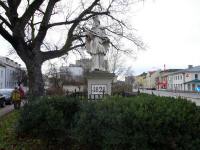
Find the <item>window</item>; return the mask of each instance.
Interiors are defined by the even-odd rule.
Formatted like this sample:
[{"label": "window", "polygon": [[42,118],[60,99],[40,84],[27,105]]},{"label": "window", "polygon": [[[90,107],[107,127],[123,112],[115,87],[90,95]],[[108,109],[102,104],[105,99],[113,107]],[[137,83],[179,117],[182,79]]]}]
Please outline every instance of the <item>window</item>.
[{"label": "window", "polygon": [[195,91],[195,84],[192,84],[192,90]]},{"label": "window", "polygon": [[1,71],[1,77],[3,77],[3,71]]},{"label": "window", "polygon": [[191,88],[190,84],[186,85],[188,86],[188,89],[190,92]]},{"label": "window", "polygon": [[195,79],[198,79],[198,74],[195,74]]}]

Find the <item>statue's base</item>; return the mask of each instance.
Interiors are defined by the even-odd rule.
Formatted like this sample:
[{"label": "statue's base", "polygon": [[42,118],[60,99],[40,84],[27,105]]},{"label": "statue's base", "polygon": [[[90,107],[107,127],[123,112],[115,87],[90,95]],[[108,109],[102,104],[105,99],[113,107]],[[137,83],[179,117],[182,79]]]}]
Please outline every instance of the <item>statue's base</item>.
[{"label": "statue's base", "polygon": [[97,70],[90,72],[87,74],[88,90],[88,99],[100,99],[104,97],[106,95],[111,95],[112,83],[112,82],[114,78],[115,74],[107,72],[108,71],[102,71]]}]

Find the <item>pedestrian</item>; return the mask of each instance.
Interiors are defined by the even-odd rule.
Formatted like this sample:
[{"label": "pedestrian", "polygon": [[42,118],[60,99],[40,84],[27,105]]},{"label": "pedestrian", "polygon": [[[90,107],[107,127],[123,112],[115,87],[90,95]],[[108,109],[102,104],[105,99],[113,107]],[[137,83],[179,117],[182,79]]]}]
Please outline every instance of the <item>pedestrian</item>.
[{"label": "pedestrian", "polygon": [[16,87],[15,88],[12,93],[11,98],[12,96],[12,100],[14,104],[14,108],[16,109],[20,109],[21,103],[21,97],[19,89]]},{"label": "pedestrian", "polygon": [[21,99],[23,99],[25,97],[25,93],[21,85],[20,84],[19,89]]}]

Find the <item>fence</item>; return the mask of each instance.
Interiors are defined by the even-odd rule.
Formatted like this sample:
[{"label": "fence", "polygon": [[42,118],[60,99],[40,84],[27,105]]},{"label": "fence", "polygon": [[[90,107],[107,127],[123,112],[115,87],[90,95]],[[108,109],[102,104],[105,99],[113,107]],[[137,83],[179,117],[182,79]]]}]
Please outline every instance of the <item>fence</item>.
[{"label": "fence", "polygon": [[[66,96],[71,97],[76,99],[85,100],[101,100],[106,97],[110,95],[104,93],[104,92],[101,94],[89,94],[89,96],[87,92],[82,92],[78,91],[77,93],[76,89],[74,92],[66,92]],[[141,91],[136,91],[138,92],[125,92],[119,93],[116,95],[121,95],[123,97],[129,97],[136,96],[141,93],[139,92]]]}]

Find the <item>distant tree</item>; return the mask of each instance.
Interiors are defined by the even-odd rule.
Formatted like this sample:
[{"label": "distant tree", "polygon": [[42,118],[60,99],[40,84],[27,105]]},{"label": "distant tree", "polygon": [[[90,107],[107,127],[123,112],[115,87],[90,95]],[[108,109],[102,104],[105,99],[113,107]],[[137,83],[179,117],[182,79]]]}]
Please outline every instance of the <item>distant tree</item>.
[{"label": "distant tree", "polygon": [[65,79],[64,76],[62,76],[61,72],[59,70],[56,66],[55,64],[50,64],[50,66],[46,74],[47,78],[48,76],[48,81],[50,85],[50,88],[54,87],[56,89],[61,89],[63,88],[64,80]]},{"label": "distant tree", "polygon": [[[115,41],[116,37],[124,38],[130,41],[138,47],[143,47],[143,43],[140,41],[133,35],[131,30],[123,20],[123,16],[127,10],[129,5],[137,0],[111,0],[107,1],[103,0],[80,0],[78,1],[68,0],[0,0],[0,35],[8,42],[12,45],[16,52],[26,65],[29,79],[29,91],[32,96],[42,96],[44,93],[44,84],[41,69],[42,64],[47,60],[67,55],[69,51],[78,49],[85,46],[85,28],[89,29],[91,26],[91,18],[95,16],[101,16],[106,28],[107,33],[111,41],[111,46],[112,46],[119,50],[121,46]],[[59,40],[56,35],[59,31],[61,35],[65,35],[60,44],[54,43],[53,42],[52,38]]]},{"label": "distant tree", "polygon": [[109,70],[111,73],[115,73],[115,75],[123,77],[123,78],[127,76],[133,76],[134,71],[133,70],[133,65],[131,62],[128,66],[126,63],[127,63],[127,59],[130,60],[134,60],[136,56],[136,55],[133,50],[122,50],[110,49],[110,50],[107,56],[108,60],[108,66]]},{"label": "distant tree", "polygon": [[48,84],[48,86],[46,90],[48,91],[46,91],[47,93],[45,94],[52,95],[56,95],[60,94],[59,95],[64,93],[63,87],[65,80],[65,78],[57,67],[56,64],[54,64],[50,63],[49,66],[49,67],[46,74],[45,75],[46,81]]},{"label": "distant tree", "polygon": [[114,95],[118,94],[117,95],[121,94],[120,95],[124,92],[132,92],[132,85],[126,83],[122,81],[117,81],[119,82],[113,83],[112,88],[112,94]]}]

